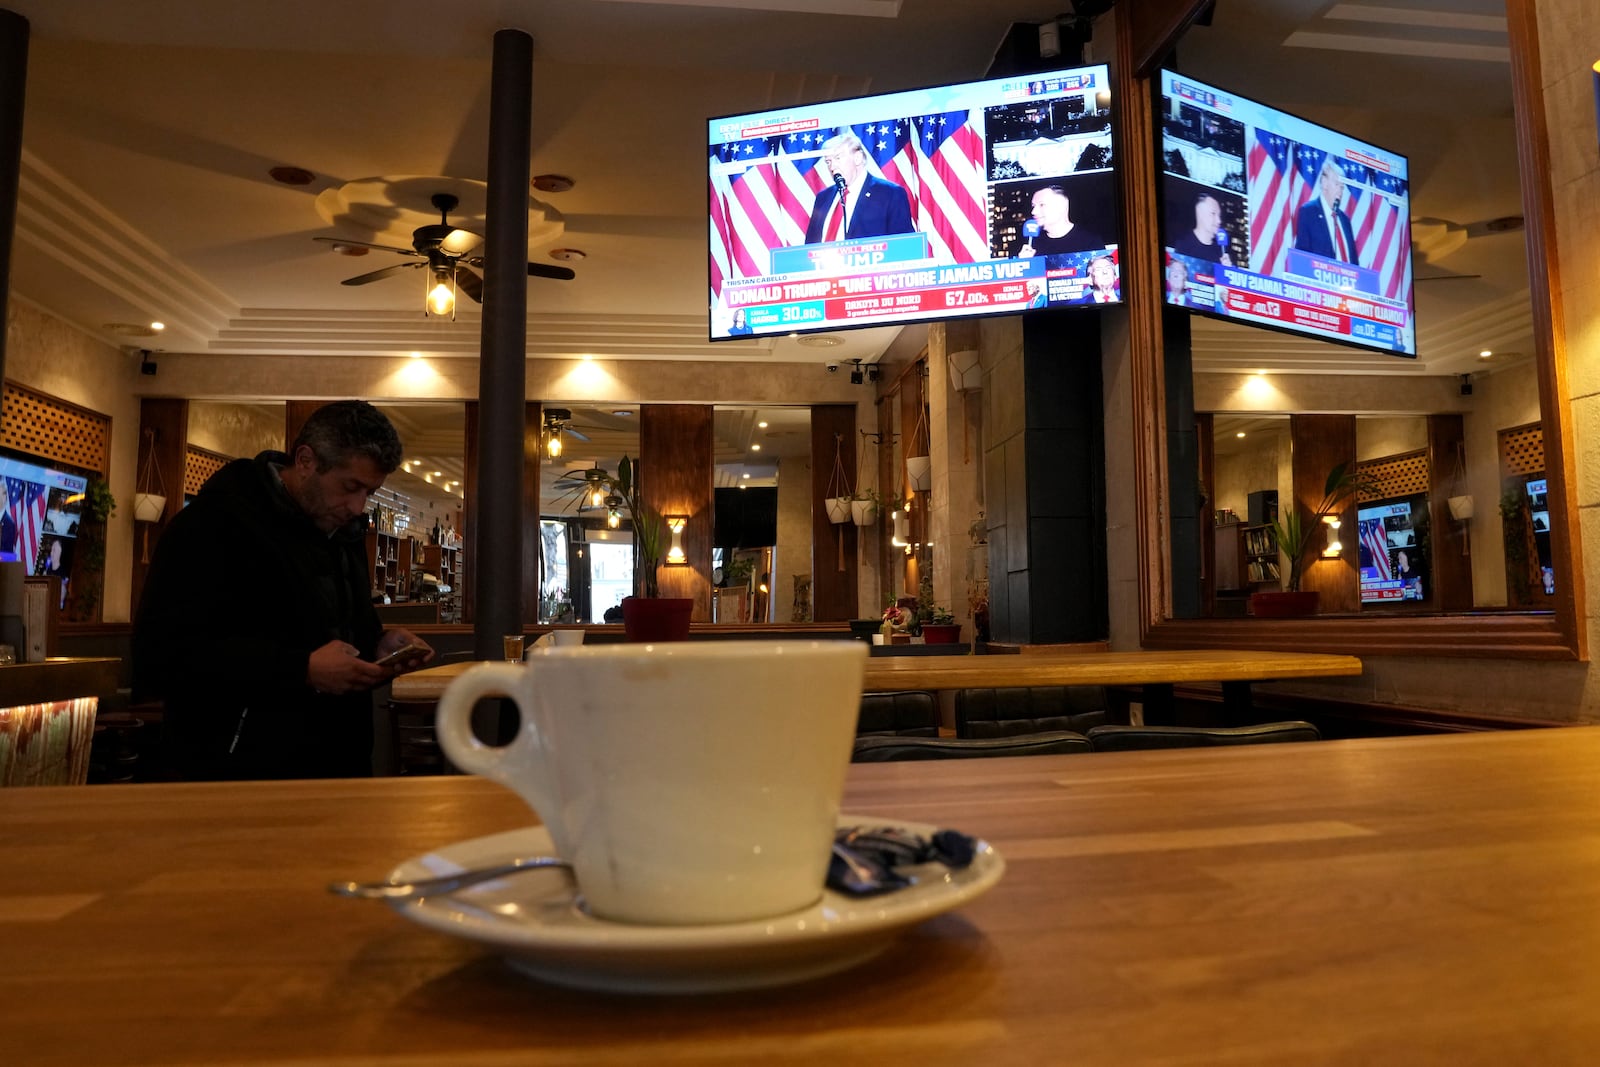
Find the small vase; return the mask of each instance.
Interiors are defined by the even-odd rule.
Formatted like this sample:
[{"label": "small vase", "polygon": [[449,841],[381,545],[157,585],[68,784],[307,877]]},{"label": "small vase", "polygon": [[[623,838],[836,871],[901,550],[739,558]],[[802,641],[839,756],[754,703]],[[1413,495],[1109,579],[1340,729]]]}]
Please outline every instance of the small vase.
[{"label": "small vase", "polygon": [[626,641],[638,643],[656,643],[687,640],[694,603],[692,598],[650,598],[629,596],[622,600],[624,629]]}]

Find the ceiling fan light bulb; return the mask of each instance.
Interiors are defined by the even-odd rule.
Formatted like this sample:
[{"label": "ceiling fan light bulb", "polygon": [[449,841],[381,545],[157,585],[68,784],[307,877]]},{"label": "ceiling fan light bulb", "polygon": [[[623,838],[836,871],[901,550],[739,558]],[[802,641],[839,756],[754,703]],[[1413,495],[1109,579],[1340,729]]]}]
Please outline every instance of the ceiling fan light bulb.
[{"label": "ceiling fan light bulb", "polygon": [[441,279],[430,291],[427,298],[427,308],[432,315],[443,317],[449,315],[455,310],[455,297],[451,288]]},{"label": "ceiling fan light bulb", "polygon": [[550,434],[547,444],[547,452],[550,457],[558,457],[562,454],[563,448],[563,444],[559,431],[555,431]]}]

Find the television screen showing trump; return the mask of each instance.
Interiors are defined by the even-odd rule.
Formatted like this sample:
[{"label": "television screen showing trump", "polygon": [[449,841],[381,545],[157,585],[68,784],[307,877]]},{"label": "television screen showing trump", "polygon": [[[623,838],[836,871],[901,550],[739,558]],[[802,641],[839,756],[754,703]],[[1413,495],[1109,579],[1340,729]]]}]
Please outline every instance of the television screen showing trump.
[{"label": "television screen showing trump", "polygon": [[1121,302],[1109,71],[1101,65],[714,118],[709,121],[709,321],[712,340],[815,331]]},{"label": "television screen showing trump", "polygon": [[1250,324],[1283,329],[1400,356],[1416,357],[1407,157],[1164,69],[1161,73],[1162,221],[1167,301],[1192,310]]}]

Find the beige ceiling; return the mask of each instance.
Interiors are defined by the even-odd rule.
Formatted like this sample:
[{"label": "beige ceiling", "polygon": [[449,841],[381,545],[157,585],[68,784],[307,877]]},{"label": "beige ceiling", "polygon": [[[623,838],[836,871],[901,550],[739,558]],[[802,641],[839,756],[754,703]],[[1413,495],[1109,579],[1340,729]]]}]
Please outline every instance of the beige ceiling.
[{"label": "beige ceiling", "polygon": [[[1055,17],[1063,0],[706,0],[696,3],[561,0],[0,0],[33,22],[14,283],[17,294],[113,342],[196,353],[475,354],[479,325],[471,307],[453,324],[422,320],[420,285],[409,274],[354,288],[339,281],[400,260],[383,252],[347,259],[313,236],[407,244],[411,227],[432,220],[425,194],[434,176],[469,187],[485,178],[491,36],[502,25],[526,28],[535,38],[533,170],[573,176],[571,192],[543,195],[544,234],[528,251],[537,260],[559,246],[584,250],[576,282],[528,281],[530,355],[773,361],[875,358],[893,330],[844,331],[832,350],[782,338],[709,345],[706,340],[704,121],[714,115],[983,76],[1010,23]],[[1194,30],[1180,50],[1186,71],[1413,155],[1413,202],[1433,254],[1419,274],[1482,276],[1419,285],[1421,360],[1415,363],[1202,320],[1194,332],[1198,369],[1356,370],[1395,373],[1480,371],[1478,349],[1525,353],[1530,347],[1521,236],[1468,225],[1519,212],[1502,10],[1496,0],[1402,0],[1402,5],[1329,4],[1323,0],[1219,0],[1213,26]],[[392,217],[357,225],[326,210],[327,196],[355,181],[405,177]],[[158,339],[128,339],[104,327],[159,318],[170,326]],[[317,177],[301,189],[275,183],[266,174],[275,165],[303,166]],[[1100,20],[1095,58],[1110,56],[1110,19]]]}]

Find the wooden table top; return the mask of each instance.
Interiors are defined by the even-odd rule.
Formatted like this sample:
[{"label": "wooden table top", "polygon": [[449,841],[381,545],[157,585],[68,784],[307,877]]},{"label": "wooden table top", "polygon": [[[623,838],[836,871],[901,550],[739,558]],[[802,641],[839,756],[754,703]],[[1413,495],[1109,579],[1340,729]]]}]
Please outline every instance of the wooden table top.
[{"label": "wooden table top", "polygon": [[852,766],[846,810],[960,827],[988,838],[1009,861],[1006,876],[988,895],[915,928],[878,957],[840,976],[785,988],[701,997],[624,997],[559,990],[517,975],[481,948],[413,925],[381,905],[333,898],[322,887],[333,878],[378,877],[401,859],[462,838],[525,825],[521,802],[489,782],[466,777],[289,783],[102,786],[0,790],[0,1062],[10,1067],[321,1063],[336,1067],[543,1064],[1095,1064],[1579,1064],[1600,1057],[1600,727],[1235,748]]},{"label": "wooden table top", "polygon": [[[1157,650],[1058,654],[873,657],[867,661],[864,680],[865,691],[1020,686],[1089,685],[1130,685],[1200,682],[1259,681],[1362,674],[1362,660],[1349,655],[1237,650]],[[449,682],[475,664],[465,660],[398,676],[392,683],[393,699],[420,703],[437,699]]]}]

